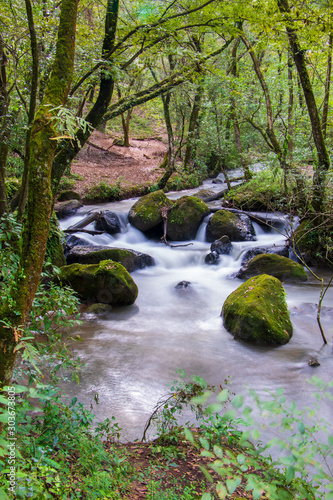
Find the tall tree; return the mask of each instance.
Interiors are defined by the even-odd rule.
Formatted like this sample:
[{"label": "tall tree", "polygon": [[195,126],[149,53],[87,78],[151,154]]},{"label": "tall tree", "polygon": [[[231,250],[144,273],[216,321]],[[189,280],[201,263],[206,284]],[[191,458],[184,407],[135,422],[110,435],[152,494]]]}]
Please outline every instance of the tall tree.
[{"label": "tall tree", "polygon": [[282,14],[292,55],[296,66],[303,91],[311,123],[313,137],[318,157],[318,164],[315,170],[313,180],[313,185],[312,206],[318,212],[324,211],[325,191],[325,186],[326,174],[330,166],[330,161],[325,141],[313,88],[308,71],[305,57],[305,53],[300,44],[297,31],[294,26],[292,13],[289,5],[288,0],[277,0],[279,10]]},{"label": "tall tree", "polygon": [[72,79],[74,60],[76,23],[78,0],[62,0],[55,56],[50,77],[41,103],[38,108],[32,124],[29,145],[29,184],[27,210],[27,215],[23,229],[23,236],[19,270],[16,282],[11,291],[10,296],[3,305],[0,311],[1,324],[0,329],[0,386],[10,383],[16,356],[15,348],[19,337],[19,333],[26,323],[40,279],[44,259],[50,219],[53,205],[53,199],[51,187],[51,169],[56,147],[58,133],[57,128],[57,113],[59,106],[63,106],[67,99]]}]

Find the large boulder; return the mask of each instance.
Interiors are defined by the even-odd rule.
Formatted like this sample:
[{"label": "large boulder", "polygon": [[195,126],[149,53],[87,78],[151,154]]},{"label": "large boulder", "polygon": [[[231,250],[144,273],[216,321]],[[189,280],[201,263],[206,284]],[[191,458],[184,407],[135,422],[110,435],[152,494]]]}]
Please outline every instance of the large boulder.
[{"label": "large boulder", "polygon": [[251,278],[244,283],[228,296],[222,308],[222,314],[225,328],[236,338],[256,344],[263,345],[279,345],[288,343],[293,333],[293,329],[285,299],[284,289],[281,283],[277,278],[265,274]]},{"label": "large boulder", "polygon": [[141,231],[146,232],[151,230],[162,224],[161,208],[170,208],[175,204],[170,200],[168,199],[163,191],[159,190],[146,195],[140,198],[131,208],[128,215],[129,222],[135,227]]},{"label": "large boulder", "polygon": [[209,219],[206,230],[206,240],[209,242],[213,242],[224,235],[228,236],[231,241],[250,241],[255,240],[255,232],[250,218],[244,214],[236,214],[226,210],[219,210]]},{"label": "large boulder", "polygon": [[184,241],[194,239],[199,228],[205,216],[207,216],[210,211],[207,205],[199,198],[191,196],[184,196],[178,199],[168,214],[167,231],[167,237],[175,241]]},{"label": "large boulder", "polygon": [[307,281],[307,275],[302,265],[280,255],[266,253],[268,254],[261,254],[254,257],[250,260],[246,267],[241,269],[237,274],[236,277],[241,279],[245,279],[262,274],[266,274],[275,277],[281,281],[286,282],[292,282]]},{"label": "large boulder", "polygon": [[96,230],[105,232],[112,235],[121,232],[121,224],[118,216],[116,213],[109,211],[104,211],[98,215],[98,217],[95,223],[95,228]]},{"label": "large boulder", "polygon": [[109,260],[105,260],[97,264],[92,264],[84,265],[76,263],[62,267],[60,270],[59,280],[64,283],[68,283],[77,293],[81,299],[87,300],[93,302],[97,302],[120,306],[121,305],[130,305],[134,303],[138,294],[138,287],[129,273],[121,264]]},{"label": "large boulder", "polygon": [[116,248],[112,248],[107,246],[76,246],[71,249],[67,255],[67,263],[70,264],[74,263],[87,264],[97,264],[104,260],[111,260],[121,264],[130,272],[150,266],[155,265],[154,259],[149,255],[132,250]]}]

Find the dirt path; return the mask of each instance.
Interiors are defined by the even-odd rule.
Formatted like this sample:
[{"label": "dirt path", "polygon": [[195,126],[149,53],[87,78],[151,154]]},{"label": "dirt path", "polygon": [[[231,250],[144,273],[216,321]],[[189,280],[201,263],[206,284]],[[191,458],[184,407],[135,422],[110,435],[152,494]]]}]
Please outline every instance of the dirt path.
[{"label": "dirt path", "polygon": [[161,176],[162,172],[159,168],[167,150],[167,146],[164,138],[156,138],[140,140],[134,139],[130,140],[131,147],[123,147],[114,145],[114,139],[109,135],[98,131],[94,131],[87,145],[82,149],[76,159],[72,162],[71,173],[80,175],[80,180],[76,180],[75,190],[80,193],[81,197],[84,197],[90,188],[100,183],[113,184],[120,178],[122,186],[139,184],[146,185],[157,180]]}]

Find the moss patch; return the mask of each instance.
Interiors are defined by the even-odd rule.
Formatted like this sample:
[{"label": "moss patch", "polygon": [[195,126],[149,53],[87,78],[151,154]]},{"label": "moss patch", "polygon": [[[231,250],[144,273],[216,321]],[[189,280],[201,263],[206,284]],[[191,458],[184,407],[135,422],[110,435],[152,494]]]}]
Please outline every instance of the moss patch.
[{"label": "moss patch", "polygon": [[144,196],[137,201],[131,208],[128,216],[131,224],[138,229],[144,232],[151,230],[162,223],[161,209],[164,207],[173,207],[174,203],[170,200],[167,197],[163,191],[159,190]]},{"label": "moss patch", "polygon": [[261,275],[248,280],[228,296],[223,306],[221,315],[223,316],[225,328],[235,337],[255,344],[268,345],[276,345],[288,343],[293,333],[293,329],[285,299],[284,289],[281,283],[277,278],[266,275]]},{"label": "moss patch", "polygon": [[241,217],[234,213],[226,210],[218,210],[209,220],[206,230],[206,239],[208,242],[212,242],[220,238],[224,235],[227,235],[231,241],[240,241],[253,240],[254,238],[251,230],[252,226],[251,221],[245,222],[241,218]]},{"label": "moss patch", "polygon": [[75,263],[61,268],[60,279],[70,285],[78,294],[82,299],[114,305],[132,305],[138,296],[138,289],[133,279],[123,265],[109,260],[105,260],[97,264],[90,264],[84,265]]},{"label": "moss patch", "polygon": [[267,274],[275,277],[281,281],[288,282],[307,281],[307,275],[302,265],[299,264],[286,257],[275,254],[259,254],[250,260],[246,268],[237,275],[237,277],[246,279],[250,277],[262,274]]},{"label": "moss patch", "polygon": [[168,214],[167,236],[173,240],[190,240],[194,238],[204,217],[209,214],[209,208],[201,199],[191,196],[184,196],[179,199]]}]

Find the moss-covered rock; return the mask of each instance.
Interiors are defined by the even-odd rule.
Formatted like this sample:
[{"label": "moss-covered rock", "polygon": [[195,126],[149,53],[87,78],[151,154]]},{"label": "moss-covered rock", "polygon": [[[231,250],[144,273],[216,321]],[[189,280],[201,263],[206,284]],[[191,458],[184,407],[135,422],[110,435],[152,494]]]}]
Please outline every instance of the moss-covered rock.
[{"label": "moss-covered rock", "polygon": [[95,303],[93,304],[92,304],[87,308],[85,312],[88,314],[93,314],[98,315],[112,312],[113,309],[111,305],[102,303]]},{"label": "moss-covered rock", "polygon": [[162,220],[161,209],[165,207],[171,208],[174,204],[171,200],[169,200],[163,191],[159,190],[146,195],[139,199],[131,208],[128,215],[129,221],[133,226],[142,231],[145,232],[149,231],[161,224],[162,224]]},{"label": "moss-covered rock", "polygon": [[97,264],[104,260],[111,260],[120,263],[126,268],[128,272],[132,272],[138,269],[141,269],[155,264],[154,259],[149,255],[141,253],[137,251],[117,248],[113,248],[106,246],[76,246],[71,249],[67,255],[67,263],[70,264],[74,263],[87,264]]},{"label": "moss-covered rock", "polygon": [[136,284],[133,279],[123,265],[109,260],[105,260],[97,264],[92,264],[84,265],[76,263],[62,267],[59,279],[63,282],[67,283],[77,292],[81,299],[113,305],[130,305],[134,303],[138,294],[138,289]]},{"label": "moss-covered rock", "polygon": [[209,220],[206,230],[206,240],[209,242],[213,242],[224,235],[228,236],[231,241],[248,241],[255,240],[255,233],[250,218],[244,214],[237,214],[227,210],[218,210]]},{"label": "moss-covered rock", "polygon": [[71,190],[65,190],[67,191],[62,191],[58,196],[58,200],[59,202],[64,201],[73,200],[77,200],[81,201],[81,196],[78,192]]},{"label": "moss-covered rock", "polygon": [[199,198],[191,196],[184,196],[177,200],[175,204],[168,214],[167,233],[168,238],[175,241],[181,241],[190,240],[194,238],[205,216],[206,216],[210,213],[208,206]]},{"label": "moss-covered rock", "polygon": [[236,338],[256,344],[263,345],[279,345],[288,343],[293,333],[293,329],[285,299],[284,289],[281,283],[277,278],[270,276],[264,274],[256,277],[251,278],[244,283],[228,296],[222,308],[222,314],[225,328]]},{"label": "moss-covered rock", "polygon": [[302,265],[280,255],[266,253],[268,254],[260,254],[252,258],[249,262],[246,267],[242,269],[237,273],[236,278],[245,279],[262,274],[271,275],[284,282],[292,282],[307,281],[307,275]]}]

